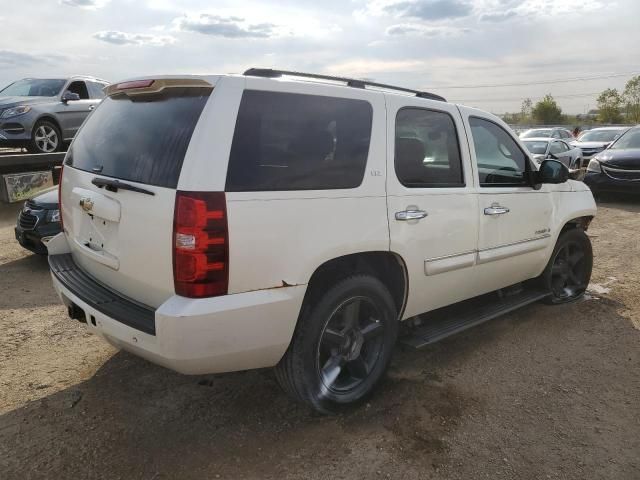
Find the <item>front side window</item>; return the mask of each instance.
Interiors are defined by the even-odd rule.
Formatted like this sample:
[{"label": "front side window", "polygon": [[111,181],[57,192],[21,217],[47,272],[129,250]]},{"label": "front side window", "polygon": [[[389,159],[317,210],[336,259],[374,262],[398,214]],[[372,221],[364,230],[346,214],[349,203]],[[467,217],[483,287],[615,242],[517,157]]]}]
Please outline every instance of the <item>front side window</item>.
[{"label": "front side window", "polygon": [[398,113],[396,119],[395,146],[395,171],[400,182],[405,186],[411,188],[458,187],[464,186],[462,167],[458,138],[453,118],[447,113],[416,108],[403,108]]},{"label": "front side window", "polygon": [[274,191],[340,189],[355,188],[362,183],[370,144],[373,112],[371,104],[363,100],[276,92],[247,90],[243,93],[232,144],[226,182],[226,191]]},{"label": "front side window", "polygon": [[89,99],[89,95],[87,87],[84,81],[75,81],[68,86],[67,91],[78,94],[81,100]]},{"label": "front side window", "polygon": [[498,125],[488,120],[476,117],[470,117],[469,120],[478,169],[479,181],[480,185],[486,187],[513,186],[526,185],[527,157],[507,131]]}]

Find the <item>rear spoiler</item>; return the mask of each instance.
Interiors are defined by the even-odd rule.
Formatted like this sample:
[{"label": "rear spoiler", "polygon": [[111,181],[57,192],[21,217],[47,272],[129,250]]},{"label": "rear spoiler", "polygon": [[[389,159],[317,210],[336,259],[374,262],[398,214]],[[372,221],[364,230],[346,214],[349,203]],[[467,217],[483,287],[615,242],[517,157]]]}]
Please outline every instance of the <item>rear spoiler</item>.
[{"label": "rear spoiler", "polygon": [[158,93],[167,88],[213,88],[213,85],[202,79],[185,79],[173,78],[171,79],[150,79],[127,81],[114,84],[108,86],[104,89],[105,95],[110,96],[115,94],[140,95]]}]

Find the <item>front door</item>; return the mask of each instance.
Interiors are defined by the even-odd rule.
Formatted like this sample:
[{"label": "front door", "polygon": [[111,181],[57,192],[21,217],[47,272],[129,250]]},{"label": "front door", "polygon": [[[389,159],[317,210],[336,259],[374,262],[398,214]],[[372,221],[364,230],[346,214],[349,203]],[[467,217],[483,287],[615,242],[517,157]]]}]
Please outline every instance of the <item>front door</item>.
[{"label": "front door", "polygon": [[392,95],[386,96],[388,133],[387,172],[387,195],[391,251],[398,253],[405,261],[408,274],[409,293],[403,319],[474,296],[477,288],[474,277],[478,231],[477,198],[474,189],[469,152],[460,115],[456,107],[442,102]]},{"label": "front door", "polygon": [[480,115],[477,111],[460,107],[470,136],[471,153],[476,169],[476,182],[478,186],[478,207],[479,225],[477,269],[478,279],[484,292],[496,290],[536,276],[545,264],[545,252],[552,239],[550,233],[553,206],[551,194],[546,186],[536,190],[529,185],[527,172],[534,167],[528,157],[505,125]]},{"label": "front door", "polygon": [[72,139],[86,118],[101,100],[97,99],[91,99],[85,81],[74,81],[63,91],[68,91],[79,95],[81,99],[65,102],[61,102],[56,110],[63,132],[63,138],[67,141]]}]

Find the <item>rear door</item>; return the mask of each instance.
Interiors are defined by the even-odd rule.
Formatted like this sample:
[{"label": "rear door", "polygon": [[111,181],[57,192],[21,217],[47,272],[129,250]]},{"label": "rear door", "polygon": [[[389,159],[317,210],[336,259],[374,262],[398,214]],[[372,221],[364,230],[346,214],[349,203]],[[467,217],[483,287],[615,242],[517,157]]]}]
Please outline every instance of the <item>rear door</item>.
[{"label": "rear door", "polygon": [[482,291],[487,292],[511,285],[537,275],[545,263],[545,250],[552,240],[550,232],[553,209],[552,198],[547,185],[536,189],[529,185],[527,172],[534,168],[523,147],[518,143],[508,127],[498,119],[473,109],[460,107],[470,139],[471,153],[476,169],[476,180],[478,187],[478,214],[479,220],[478,253],[478,277],[481,281]]},{"label": "rear door", "polygon": [[405,96],[387,95],[387,188],[388,216],[391,250],[399,254],[405,261],[409,278],[409,293],[404,316],[409,317],[474,296],[477,288],[474,270],[478,235],[477,196],[474,189],[469,152],[460,115],[455,106],[443,102],[409,98]]},{"label": "rear door", "polygon": [[174,293],[172,258],[172,228],[176,189],[183,164],[193,132],[212,91],[212,86],[201,81],[181,87],[162,88],[162,80],[147,89],[116,91],[103,101],[84,125],[68,152],[62,177],[62,212],[65,231],[75,262],[94,278],[124,295],[152,307],[157,307]]}]

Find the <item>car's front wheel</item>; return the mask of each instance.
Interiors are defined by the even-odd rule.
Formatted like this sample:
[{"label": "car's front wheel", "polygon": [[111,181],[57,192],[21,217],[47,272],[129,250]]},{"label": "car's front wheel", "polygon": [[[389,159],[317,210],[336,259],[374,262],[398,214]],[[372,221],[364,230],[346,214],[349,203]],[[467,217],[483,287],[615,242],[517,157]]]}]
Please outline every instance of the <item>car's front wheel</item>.
[{"label": "car's front wheel", "polygon": [[546,299],[546,303],[555,304],[567,303],[579,299],[585,292],[590,280],[593,262],[592,246],[588,237],[582,229],[576,228],[566,231],[560,235],[550,260],[540,278],[543,287],[551,293]]},{"label": "car's front wheel", "polygon": [[397,311],[392,296],[381,281],[371,275],[354,275],[339,282],[329,289],[317,300],[304,308],[289,348],[276,368],[276,376],[280,384],[289,395],[323,413],[335,412],[342,407],[356,403],[369,394],[387,369],[398,333]]},{"label": "car's front wheel", "polygon": [[62,137],[59,128],[52,122],[45,120],[40,120],[34,126],[32,132],[32,138],[29,147],[29,151],[33,153],[52,153],[60,150],[62,146]]}]

